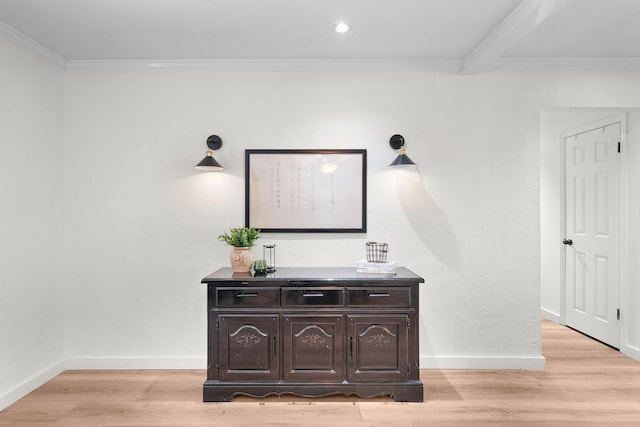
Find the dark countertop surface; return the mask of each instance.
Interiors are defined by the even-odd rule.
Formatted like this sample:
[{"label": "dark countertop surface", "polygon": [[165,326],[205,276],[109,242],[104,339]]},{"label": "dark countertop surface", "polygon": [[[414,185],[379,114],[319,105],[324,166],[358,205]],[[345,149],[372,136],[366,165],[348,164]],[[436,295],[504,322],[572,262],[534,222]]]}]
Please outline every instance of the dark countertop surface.
[{"label": "dark countertop surface", "polygon": [[267,284],[271,282],[295,282],[302,285],[304,281],[325,282],[329,283],[334,282],[383,282],[387,281],[391,285],[400,282],[416,282],[423,283],[424,279],[404,267],[397,267],[394,274],[358,273],[355,267],[277,267],[276,272],[254,277],[252,273],[234,273],[231,267],[224,267],[210,274],[202,279],[201,283],[230,282],[247,282],[251,284]]}]

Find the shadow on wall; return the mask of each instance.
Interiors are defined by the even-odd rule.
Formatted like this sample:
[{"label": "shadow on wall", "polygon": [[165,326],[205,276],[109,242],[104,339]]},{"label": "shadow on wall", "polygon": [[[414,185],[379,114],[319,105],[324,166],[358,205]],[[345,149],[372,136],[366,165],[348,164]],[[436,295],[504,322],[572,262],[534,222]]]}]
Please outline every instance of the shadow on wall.
[{"label": "shadow on wall", "polygon": [[410,224],[418,236],[438,260],[450,268],[457,269],[462,265],[462,256],[453,230],[443,213],[423,186],[422,177],[418,170],[412,171],[399,171],[396,177],[396,193],[402,208]]}]

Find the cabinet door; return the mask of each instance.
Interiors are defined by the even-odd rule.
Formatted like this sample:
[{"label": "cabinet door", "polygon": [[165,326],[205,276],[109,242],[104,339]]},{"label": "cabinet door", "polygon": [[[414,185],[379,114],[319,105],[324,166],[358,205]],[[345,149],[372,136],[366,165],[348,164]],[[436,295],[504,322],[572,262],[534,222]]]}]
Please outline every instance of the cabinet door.
[{"label": "cabinet door", "polygon": [[278,315],[219,315],[219,359],[220,381],[234,381],[277,380],[279,375],[278,368]]},{"label": "cabinet door", "polygon": [[380,315],[376,316],[362,315],[348,315],[348,353],[347,357],[348,371],[348,381],[355,381],[386,380],[390,381],[407,379],[409,369],[408,350],[408,315]]},{"label": "cabinet door", "polygon": [[301,381],[328,382],[343,381],[345,377],[344,354],[343,350],[344,344],[343,314],[313,316],[295,315],[283,315],[283,338],[284,342],[283,365],[283,372],[284,380],[293,381]]}]

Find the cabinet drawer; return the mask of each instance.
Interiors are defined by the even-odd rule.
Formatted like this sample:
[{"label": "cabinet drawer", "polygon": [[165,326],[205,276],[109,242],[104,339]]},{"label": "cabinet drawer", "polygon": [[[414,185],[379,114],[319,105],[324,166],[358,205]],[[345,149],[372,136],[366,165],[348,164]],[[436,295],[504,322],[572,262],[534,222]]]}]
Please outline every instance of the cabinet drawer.
[{"label": "cabinet drawer", "polygon": [[342,288],[337,288],[303,287],[305,288],[288,287],[290,288],[282,288],[282,306],[344,306],[344,293]]},{"label": "cabinet drawer", "polygon": [[395,287],[393,288],[348,288],[348,295],[347,304],[353,306],[376,306],[399,307],[411,307],[411,293],[409,287]]},{"label": "cabinet drawer", "polygon": [[279,288],[242,287],[236,288],[218,288],[216,295],[218,307],[277,307],[280,305],[279,296]]}]

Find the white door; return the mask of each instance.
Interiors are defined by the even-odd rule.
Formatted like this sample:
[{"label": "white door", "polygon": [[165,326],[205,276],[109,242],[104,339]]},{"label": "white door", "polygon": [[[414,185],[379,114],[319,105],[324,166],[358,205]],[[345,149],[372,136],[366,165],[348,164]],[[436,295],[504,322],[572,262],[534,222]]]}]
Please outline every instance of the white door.
[{"label": "white door", "polygon": [[563,242],[565,246],[565,324],[616,348],[620,346],[620,322],[619,318],[620,296],[620,211],[619,154],[622,130],[620,121],[603,125],[597,128],[587,127],[564,138],[566,154],[565,201],[566,219],[565,238]]}]

